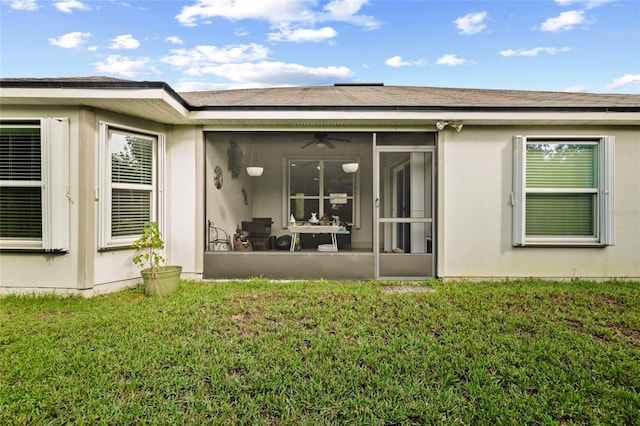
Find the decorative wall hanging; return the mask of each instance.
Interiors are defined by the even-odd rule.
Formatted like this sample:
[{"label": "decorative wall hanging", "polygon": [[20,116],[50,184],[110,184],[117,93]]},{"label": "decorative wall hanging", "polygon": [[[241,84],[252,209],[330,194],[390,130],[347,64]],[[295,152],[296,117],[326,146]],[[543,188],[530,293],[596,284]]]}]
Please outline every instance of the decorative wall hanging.
[{"label": "decorative wall hanging", "polygon": [[218,165],[217,165],[214,170],[214,183],[216,188],[220,190],[223,185],[223,173],[222,168]]},{"label": "decorative wall hanging", "polygon": [[242,160],[244,155],[239,145],[234,142],[231,139],[227,153],[228,155],[228,168],[231,172],[231,177],[236,178],[240,175],[242,168]]}]

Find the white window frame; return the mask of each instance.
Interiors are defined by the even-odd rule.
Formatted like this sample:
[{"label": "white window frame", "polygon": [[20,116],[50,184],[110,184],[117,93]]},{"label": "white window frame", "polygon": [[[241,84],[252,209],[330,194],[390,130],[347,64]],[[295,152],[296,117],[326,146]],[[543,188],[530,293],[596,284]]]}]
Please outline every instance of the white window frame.
[{"label": "white window frame", "polygon": [[[283,227],[287,227],[291,213],[290,210],[290,201],[297,197],[290,195],[290,172],[291,162],[299,161],[316,162],[330,161],[333,162],[355,162],[360,163],[360,158],[352,156],[350,157],[323,157],[319,158],[313,157],[286,157],[283,159],[284,163],[283,168],[284,175],[283,182],[283,214],[282,221]],[[360,209],[359,170],[353,174],[353,196],[347,196],[347,200],[352,200],[353,208],[352,228],[358,229],[360,225]],[[321,168],[319,187],[319,196],[311,196],[305,195],[303,199],[318,200],[319,205],[318,220],[324,213],[324,201],[330,198],[324,195],[324,168]]]},{"label": "white window frame", "polygon": [[[517,246],[593,246],[600,247],[614,244],[614,196],[613,192],[614,184],[614,150],[615,138],[611,136],[555,135],[519,135],[514,137],[513,164],[514,168],[513,177],[513,191],[511,195],[511,201],[513,216],[512,245]],[[556,143],[579,144],[596,144],[598,148],[598,169],[597,182],[598,186],[595,191],[585,190],[589,193],[593,193],[595,197],[594,220],[595,235],[591,237],[578,237],[556,236],[535,237],[526,235],[526,197],[528,193],[553,193],[554,189],[535,189],[526,187],[526,144],[556,144]],[[556,190],[555,192],[572,192],[564,190]]]},{"label": "white window frame", "polygon": [[98,162],[99,185],[96,191],[96,198],[99,206],[98,249],[103,250],[118,248],[129,248],[140,235],[118,236],[112,236],[112,187],[123,188],[140,189],[140,185],[130,184],[113,184],[111,180],[112,173],[111,162],[111,156],[110,133],[115,132],[155,139],[153,170],[153,183],[150,188],[151,196],[151,220],[156,222],[161,232],[164,233],[164,180],[165,134],[144,129],[122,125],[105,121],[99,121],[99,149]]},{"label": "white window frame", "polygon": [[0,240],[0,249],[19,250],[28,250],[63,253],[69,251],[70,213],[70,201],[71,203],[69,176],[69,117],[1,117],[0,120],[11,123],[2,126],[11,128],[32,127],[34,122],[39,122],[41,141],[41,181],[0,181],[0,186],[26,187],[40,186],[41,190],[42,228],[42,239],[35,240],[19,239],[8,239]]}]

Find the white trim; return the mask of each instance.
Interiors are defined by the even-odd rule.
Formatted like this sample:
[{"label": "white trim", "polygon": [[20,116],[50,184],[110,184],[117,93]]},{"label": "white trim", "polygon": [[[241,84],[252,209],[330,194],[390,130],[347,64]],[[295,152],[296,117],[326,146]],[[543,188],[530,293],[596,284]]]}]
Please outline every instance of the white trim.
[{"label": "white trim", "polygon": [[[41,218],[42,240],[28,240],[12,239],[0,240],[0,249],[35,250],[43,250],[47,252],[67,252],[69,248],[70,219],[69,172],[69,118],[63,117],[8,117],[3,119],[12,121],[16,127],[40,128],[41,179],[37,181],[4,181],[2,187],[41,187]],[[25,122],[24,126],[19,125],[21,121]],[[28,124],[30,123],[39,122],[39,124]]]},{"label": "white trim", "polygon": [[614,175],[615,153],[615,137],[612,136],[602,137],[602,142],[599,152],[600,159],[599,180],[600,199],[599,208],[599,215],[606,219],[598,221],[601,225],[600,232],[600,243],[608,245],[614,245],[614,228],[613,223],[614,201]]},{"label": "white trim", "polygon": [[[582,111],[572,112],[542,112],[538,111],[528,112],[513,112],[503,111],[491,112],[439,111],[351,111],[347,110],[323,111],[224,111],[217,110],[213,111],[193,111],[188,114],[188,119],[206,123],[203,131],[243,131],[274,130],[274,125],[280,131],[301,129],[292,121],[307,120],[318,125],[318,122],[329,121],[334,127],[345,131],[344,123],[353,123],[353,129],[349,127],[349,132],[359,128],[368,131],[385,132],[389,131],[389,123],[401,121],[403,125],[413,126],[417,129],[436,131],[435,122],[439,120],[463,121],[465,125],[495,124],[514,125],[544,124],[549,125],[595,124],[618,125],[640,125],[639,113],[633,112],[586,112]],[[251,125],[246,124],[252,121],[256,122]],[[313,129],[312,123],[307,129]],[[285,123],[289,119],[293,123]],[[328,131],[328,127],[322,127]]]},{"label": "white trim", "polygon": [[[47,226],[43,228],[44,246],[46,251],[61,252],[69,250],[70,213],[69,176],[69,119],[53,117],[46,119],[45,129],[47,142],[46,147],[46,160],[42,175],[46,176],[43,200],[44,220]],[[48,181],[49,188],[45,188]]]},{"label": "white trim", "polygon": [[[512,246],[518,246],[599,246],[613,245],[614,241],[613,236],[613,193],[614,137],[598,135],[515,135],[514,139],[513,154],[513,188],[510,201],[512,208]],[[535,142],[551,144],[560,143],[566,141],[574,145],[598,145],[598,188],[526,188],[526,145],[530,142]],[[576,194],[593,194],[596,198],[594,231],[596,236],[590,237],[540,236],[526,237],[526,195],[535,193]]]},{"label": "white trim", "polygon": [[156,221],[161,232],[164,235],[165,225],[165,219],[164,184],[166,137],[164,133],[114,123],[100,120],[99,125],[98,176],[99,185],[96,191],[96,196],[98,200],[98,249],[103,250],[112,248],[129,247],[139,236],[115,237],[111,235],[112,212],[111,203],[111,188],[149,188],[149,185],[131,184],[112,184],[111,179],[111,159],[110,136],[112,132],[130,133],[154,139],[152,169],[153,181],[151,188],[151,202],[150,211],[151,221]]}]

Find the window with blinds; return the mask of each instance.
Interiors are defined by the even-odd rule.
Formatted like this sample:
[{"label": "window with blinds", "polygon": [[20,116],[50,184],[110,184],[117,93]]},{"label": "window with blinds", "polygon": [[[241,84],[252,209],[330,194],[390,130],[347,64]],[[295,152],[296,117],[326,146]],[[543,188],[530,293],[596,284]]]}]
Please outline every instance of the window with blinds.
[{"label": "window with blinds", "polygon": [[164,135],[102,122],[100,124],[101,158],[100,179],[103,196],[100,197],[100,221],[99,246],[101,250],[113,247],[128,247],[143,231],[145,222],[155,221],[162,227],[159,195],[161,183],[161,163],[159,159],[164,149]]},{"label": "window with blinds", "polygon": [[154,157],[153,153],[155,143],[153,139],[113,131],[110,136],[111,158],[111,192],[111,235],[115,237],[138,235],[142,233],[145,222],[151,221],[154,184]]},{"label": "window with blinds", "polygon": [[612,205],[612,159],[613,139],[608,137],[582,138],[517,137],[515,142],[514,171],[514,245],[541,244],[589,244],[604,245],[612,243],[612,218],[610,213]]},{"label": "window with blinds", "polygon": [[596,237],[595,211],[598,187],[597,170],[597,143],[569,143],[555,144],[529,143],[526,147],[526,223],[525,230],[527,236],[582,236]]},{"label": "window with blinds", "polygon": [[42,240],[43,236],[42,219],[42,159],[40,122],[32,123],[0,124],[0,212],[0,240]]},{"label": "window with blinds", "polygon": [[0,118],[0,250],[30,250],[57,253],[64,253],[69,250],[70,220],[70,200],[74,189],[69,179],[69,117],[42,117],[38,118]]}]

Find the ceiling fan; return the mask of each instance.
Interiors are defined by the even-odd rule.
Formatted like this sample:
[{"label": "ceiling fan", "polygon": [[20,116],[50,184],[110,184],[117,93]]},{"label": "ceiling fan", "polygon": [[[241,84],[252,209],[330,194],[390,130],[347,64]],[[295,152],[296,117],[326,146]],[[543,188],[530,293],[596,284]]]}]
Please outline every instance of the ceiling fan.
[{"label": "ceiling fan", "polygon": [[301,149],[307,148],[308,147],[314,145],[319,148],[327,147],[331,149],[335,148],[334,142],[350,142],[350,139],[330,137],[327,133],[315,133],[312,139],[302,146]]}]

